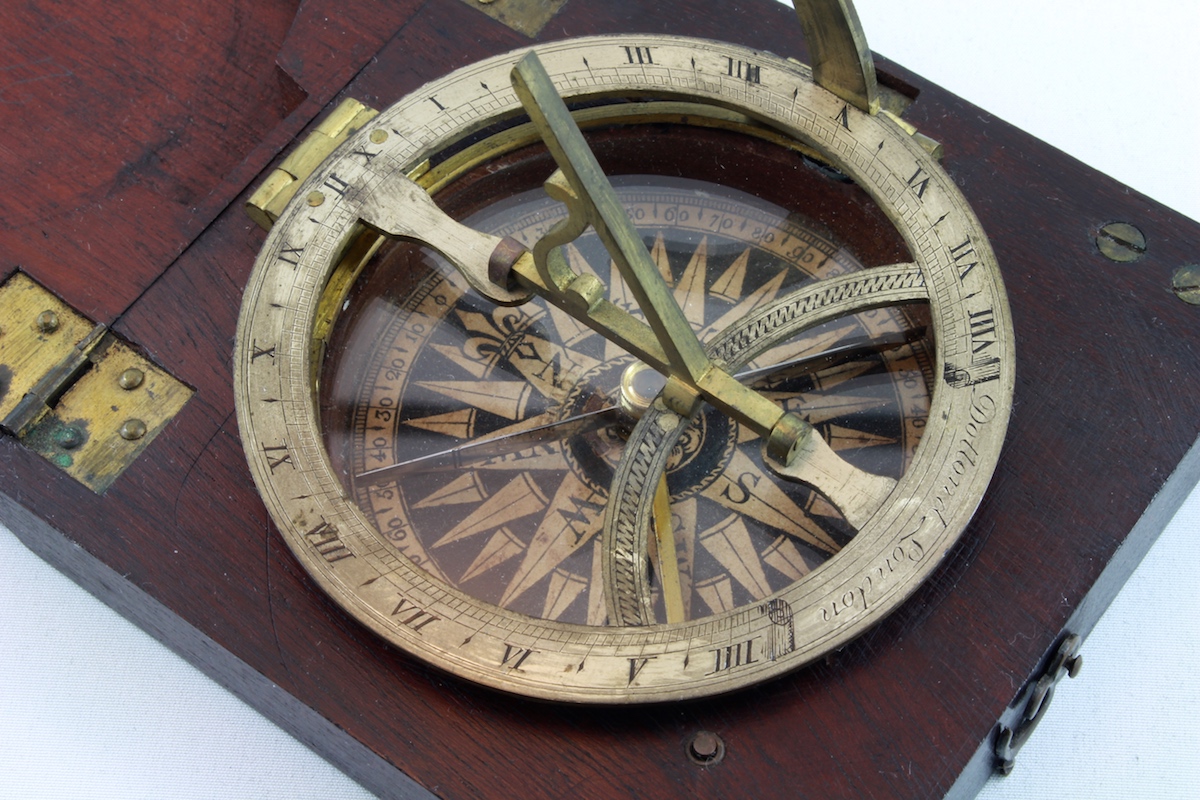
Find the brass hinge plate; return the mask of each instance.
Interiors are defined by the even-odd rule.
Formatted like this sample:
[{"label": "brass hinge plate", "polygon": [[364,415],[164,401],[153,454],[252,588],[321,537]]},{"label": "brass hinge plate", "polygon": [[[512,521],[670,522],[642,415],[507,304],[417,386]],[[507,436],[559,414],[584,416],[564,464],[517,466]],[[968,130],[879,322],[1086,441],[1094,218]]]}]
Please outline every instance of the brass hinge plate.
[{"label": "brass hinge plate", "polygon": [[462,0],[467,4],[519,33],[531,38],[535,37],[542,29],[562,8],[566,4],[566,0]]},{"label": "brass hinge plate", "polygon": [[0,427],[96,493],[102,493],[138,457],[191,397],[193,391],[117,338],[102,325],[94,325],[24,274],[17,273],[0,288]]},{"label": "brass hinge plate", "polygon": [[27,394],[56,367],[66,362],[77,348],[87,348],[85,341],[96,326],[22,273],[16,273],[0,287],[0,420],[7,420]]}]

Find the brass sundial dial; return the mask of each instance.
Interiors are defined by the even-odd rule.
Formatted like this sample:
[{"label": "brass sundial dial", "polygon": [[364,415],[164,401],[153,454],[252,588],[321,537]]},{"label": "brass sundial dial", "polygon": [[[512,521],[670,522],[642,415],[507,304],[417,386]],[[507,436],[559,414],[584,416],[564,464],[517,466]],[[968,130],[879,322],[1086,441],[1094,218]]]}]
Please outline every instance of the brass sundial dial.
[{"label": "brass sundial dial", "polygon": [[[888,109],[850,4],[800,3],[819,71],[767,53],[710,41],[635,35],[566,40],[463,67],[368,120],[304,180],[282,212],[268,190],[250,201],[260,218],[278,215],[244,297],[235,364],[238,413],[250,467],[278,527],[317,582],[358,620],[409,652],[471,680],[521,694],[577,702],[661,701],[728,691],[810,662],[847,642],[893,610],[936,567],[962,531],[992,476],[1011,406],[1015,354],[1007,301],[986,234],[924,140]],[[748,176],[787,169],[808,173],[755,196]],[[875,223],[867,236],[838,220],[837,202]],[[621,174],[614,189],[592,146]],[[460,223],[436,203],[460,205]]]}]

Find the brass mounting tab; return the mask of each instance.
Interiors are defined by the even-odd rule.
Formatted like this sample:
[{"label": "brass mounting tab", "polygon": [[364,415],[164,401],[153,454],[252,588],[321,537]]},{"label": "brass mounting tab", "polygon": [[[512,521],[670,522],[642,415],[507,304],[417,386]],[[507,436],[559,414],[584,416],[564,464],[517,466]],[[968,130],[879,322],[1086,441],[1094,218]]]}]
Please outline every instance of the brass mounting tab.
[{"label": "brass mounting tab", "polygon": [[269,230],[307,176],[339,145],[376,115],[377,111],[352,98],[347,98],[323,120],[313,130],[260,185],[246,203],[246,214],[264,230]]}]

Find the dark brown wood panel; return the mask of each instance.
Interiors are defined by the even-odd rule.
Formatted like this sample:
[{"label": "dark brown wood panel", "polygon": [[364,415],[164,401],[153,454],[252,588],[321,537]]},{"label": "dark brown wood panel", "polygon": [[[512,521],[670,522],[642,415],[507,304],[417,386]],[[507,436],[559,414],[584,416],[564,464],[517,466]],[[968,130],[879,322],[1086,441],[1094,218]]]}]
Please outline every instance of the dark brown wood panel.
[{"label": "dark brown wood panel", "polygon": [[[443,675],[382,644],[314,590],[278,536],[254,494],[232,410],[231,351],[241,290],[264,236],[239,211],[251,179],[348,79],[352,96],[387,104],[446,70],[530,41],[456,0],[404,5],[377,28],[369,22],[383,4],[363,4],[335,31],[318,3],[294,7],[200,3],[166,19],[149,2],[96,37],[62,8],[44,4],[12,8],[11,62],[42,67],[44,77],[0,88],[26,108],[23,119],[87,128],[71,153],[44,150],[33,133],[18,137],[12,168],[23,190],[1,197],[0,271],[25,268],[93,316],[107,321],[198,392],[175,422],[104,496],[94,496],[8,437],[0,441],[2,491],[178,616],[168,643],[192,626],[396,768],[441,796],[609,797],[935,797],[948,791],[1039,664],[1170,472],[1200,432],[1200,357],[1194,313],[1167,290],[1170,270],[1197,251],[1200,227],[892,65],[881,66],[921,91],[907,118],[948,146],[945,162],[991,235],[1010,291],[1018,340],[1018,386],[1008,445],[992,487],[962,542],[929,583],[887,621],[822,664],[727,698],[639,709],[578,709],[508,698]],[[541,34],[548,39],[606,31],[664,31],[730,39],[798,56],[791,12],[775,4],[571,3]],[[1097,226],[1114,219],[1136,220],[1156,246],[1136,265],[1117,265],[1100,256],[1091,241]],[[723,764],[703,770],[683,756],[687,738],[702,728],[720,733],[729,747]],[[163,37],[188,23],[206,33],[187,47],[167,46]],[[96,96],[89,108],[59,108],[56,90]],[[238,685],[277,718],[286,715],[269,695]],[[350,69],[336,55],[341,36],[355,37]],[[293,720],[301,739],[315,730]]]},{"label": "dark brown wood panel", "polygon": [[6,135],[0,152],[0,173],[6,175],[10,200],[0,227],[0,245],[6,266],[18,266],[61,292],[66,300],[96,321],[111,322],[160,274],[385,41],[417,3],[360,4],[361,15],[334,12],[330,3],[271,0],[175,4],[30,1],[0,7],[0,25],[7,41],[0,50],[0,127]]}]

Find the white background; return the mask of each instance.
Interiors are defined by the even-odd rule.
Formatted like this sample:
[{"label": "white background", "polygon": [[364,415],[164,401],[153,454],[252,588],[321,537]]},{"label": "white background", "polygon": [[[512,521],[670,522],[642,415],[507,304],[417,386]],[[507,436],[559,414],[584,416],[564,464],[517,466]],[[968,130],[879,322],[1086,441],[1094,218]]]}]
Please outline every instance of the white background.
[{"label": "white background", "polygon": [[[0,527],[0,798],[358,798],[368,793],[28,553],[10,533]],[[959,0],[861,0],[856,4],[873,49],[1194,219],[1200,219],[1200,122],[1193,70],[1200,24],[1200,5],[1190,1],[1018,0],[984,3]],[[1190,798],[1200,794],[1194,721],[1200,714],[1196,674],[1200,661],[1200,594],[1191,587],[1200,558],[1200,492],[1195,492],[1085,645],[1083,674],[1061,686],[1050,713],[1020,757],[1012,777],[990,781],[982,798]]]}]

